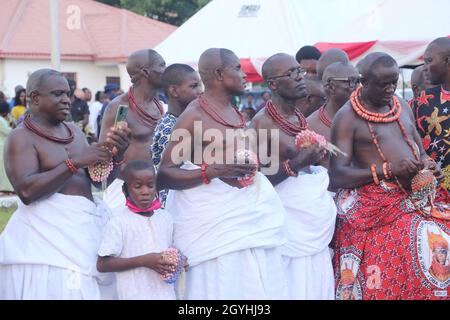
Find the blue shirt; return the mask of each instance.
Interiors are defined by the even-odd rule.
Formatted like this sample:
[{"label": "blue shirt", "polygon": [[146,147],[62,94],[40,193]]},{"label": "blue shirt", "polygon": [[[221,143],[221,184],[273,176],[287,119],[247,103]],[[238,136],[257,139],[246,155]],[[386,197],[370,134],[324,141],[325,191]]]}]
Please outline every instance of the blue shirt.
[{"label": "blue shirt", "polygon": [[[162,117],[158,122],[154,131],[153,140],[152,144],[151,149],[153,164],[158,168],[161,161],[161,156],[167,145],[169,141],[172,130],[177,120],[177,117],[169,113],[165,113]],[[159,192],[159,197],[162,205],[164,208],[166,202],[167,194],[168,190],[163,190]]]}]

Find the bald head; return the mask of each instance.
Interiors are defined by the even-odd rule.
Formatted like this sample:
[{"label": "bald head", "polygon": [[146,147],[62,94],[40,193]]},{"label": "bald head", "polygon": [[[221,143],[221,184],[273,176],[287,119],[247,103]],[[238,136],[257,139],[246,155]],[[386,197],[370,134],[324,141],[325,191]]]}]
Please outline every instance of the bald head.
[{"label": "bald head", "polygon": [[202,80],[205,84],[214,78],[214,72],[219,69],[222,69],[226,67],[231,65],[232,62],[238,60],[238,59],[234,52],[228,49],[222,48],[211,48],[203,52],[199,59],[199,65],[198,63],[199,71]]},{"label": "bald head", "polygon": [[128,59],[126,68],[129,75],[133,84],[136,80],[135,76],[138,72],[144,68],[147,68],[148,70],[152,70],[163,60],[161,56],[154,50],[150,49],[142,49],[144,50],[139,50],[131,54]]},{"label": "bald head", "polygon": [[442,52],[448,54],[446,55],[450,55],[450,38],[446,37],[441,37],[432,41],[428,46],[428,48],[432,46],[434,46],[440,49]]},{"label": "bald head", "polygon": [[49,78],[54,77],[63,77],[63,75],[59,72],[55,70],[51,69],[39,69],[31,74],[28,79],[26,87],[26,92],[28,97],[29,96],[30,97],[33,92],[39,92],[43,86],[43,85]]},{"label": "bald head", "polygon": [[281,73],[287,71],[283,69],[283,65],[288,61],[292,60],[296,61],[294,57],[290,55],[283,53],[278,53],[268,58],[265,62],[262,67],[262,75],[263,77],[266,81],[272,77],[281,75]]},{"label": "bald head", "polygon": [[155,50],[149,49],[142,49],[144,50],[139,50],[134,52],[129,56],[128,63],[130,67],[139,67],[150,66],[155,62],[155,58],[159,56],[159,55]]},{"label": "bald head", "polygon": [[317,76],[321,79],[322,79],[324,70],[331,64],[336,62],[340,62],[347,63],[350,61],[348,56],[346,52],[338,48],[331,48],[323,53],[319,59],[317,65]]},{"label": "bald head", "polygon": [[331,64],[325,69],[325,70],[322,77],[322,81],[323,83],[327,83],[330,78],[343,77],[358,77],[359,75],[358,71],[357,70],[351,63],[347,62],[348,63],[340,62],[336,62]]},{"label": "bald head", "polygon": [[426,71],[425,74],[428,81],[433,85],[438,85],[450,82],[450,38],[445,37],[441,37],[434,40],[428,45],[425,51],[424,56],[425,67]]},{"label": "bald head", "polygon": [[358,65],[358,69],[361,74],[363,78],[367,79],[371,77],[373,73],[373,69],[378,66],[388,67],[397,66],[397,64],[394,58],[387,54],[382,52],[375,52],[369,54],[362,59]]}]

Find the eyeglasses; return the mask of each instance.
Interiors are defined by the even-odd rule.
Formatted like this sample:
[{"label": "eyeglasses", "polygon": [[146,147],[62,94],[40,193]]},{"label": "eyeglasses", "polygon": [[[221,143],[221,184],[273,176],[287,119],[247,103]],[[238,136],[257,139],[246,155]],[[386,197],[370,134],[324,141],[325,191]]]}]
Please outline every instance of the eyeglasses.
[{"label": "eyeglasses", "polygon": [[448,250],[444,248],[436,248],[434,251],[434,252],[442,254],[447,254],[448,252]]},{"label": "eyeglasses", "polygon": [[268,80],[276,79],[285,77],[289,77],[290,79],[298,81],[299,80],[303,78],[307,73],[303,68],[299,67],[295,69],[284,75],[278,76],[276,76],[268,78]]},{"label": "eyeglasses", "polygon": [[328,82],[333,81],[344,81],[348,83],[349,87],[354,87],[360,83],[360,78],[340,77],[331,77],[327,80]]}]

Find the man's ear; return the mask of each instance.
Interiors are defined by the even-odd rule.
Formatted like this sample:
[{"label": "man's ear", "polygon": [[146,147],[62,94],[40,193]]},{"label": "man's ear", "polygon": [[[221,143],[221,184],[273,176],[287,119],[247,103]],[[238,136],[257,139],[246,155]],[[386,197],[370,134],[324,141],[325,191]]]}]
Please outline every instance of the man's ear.
[{"label": "man's ear", "polygon": [[368,83],[367,79],[363,77],[362,78],[361,76],[360,81],[363,86],[366,86]]},{"label": "man's ear", "polygon": [[150,72],[148,68],[146,67],[145,67],[141,69],[142,72],[146,78],[149,78],[150,76]]},{"label": "man's ear", "polygon": [[216,79],[220,81],[223,81],[223,70],[221,69],[215,69],[213,73]]},{"label": "man's ear", "polygon": [[418,90],[418,86],[415,84],[414,83],[411,87],[414,95],[415,96],[419,94]]},{"label": "man's ear", "polygon": [[331,93],[334,93],[335,89],[335,86],[333,82],[331,81],[327,81],[323,86],[326,92],[327,91]]},{"label": "man's ear", "polygon": [[177,91],[177,87],[173,85],[170,85],[167,90],[170,97],[171,96],[178,99],[179,95]]},{"label": "man's ear", "polygon": [[277,85],[275,81],[273,80],[269,80],[267,81],[268,87],[272,92],[276,92],[277,90]]},{"label": "man's ear", "polygon": [[37,91],[33,91],[29,96],[29,101],[30,99],[31,104],[36,105],[36,106],[39,105],[39,95]]}]

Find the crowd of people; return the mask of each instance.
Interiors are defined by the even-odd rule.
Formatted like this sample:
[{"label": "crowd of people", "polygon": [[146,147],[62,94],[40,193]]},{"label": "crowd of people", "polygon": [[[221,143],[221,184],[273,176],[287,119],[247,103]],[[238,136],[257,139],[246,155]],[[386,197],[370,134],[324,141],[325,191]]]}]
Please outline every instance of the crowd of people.
[{"label": "crowd of people", "polygon": [[[334,47],[322,53],[313,46],[304,46],[295,56],[280,52],[266,59],[261,72],[268,89],[258,104],[250,93],[239,108],[232,101],[245,93],[245,77],[238,58],[230,49],[210,48],[199,57],[198,72],[186,64],[166,65],[162,56],[150,48],[131,53],[126,66],[133,85],[125,92],[99,92],[90,106],[91,94],[87,89],[77,90],[59,73],[50,69],[37,70],[29,76],[26,89],[16,88],[18,122],[14,131],[8,125],[9,103],[0,102],[0,129],[6,140],[3,162],[9,182],[21,200],[0,238],[0,299],[297,299],[320,300],[400,299],[448,299],[450,292],[450,197],[449,140],[450,131],[450,38],[438,38],[426,46],[423,66],[416,69],[411,79],[415,98],[408,102],[395,95],[400,70],[397,63],[388,53],[371,52],[354,66],[345,52]],[[92,196],[92,185],[104,189],[103,200]],[[116,120],[124,105],[128,109],[125,119]],[[167,107],[160,100],[160,89],[165,93]]]}]

